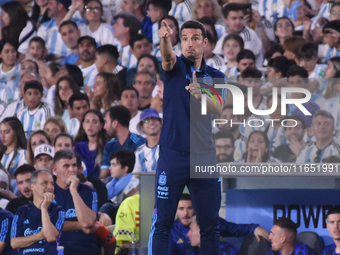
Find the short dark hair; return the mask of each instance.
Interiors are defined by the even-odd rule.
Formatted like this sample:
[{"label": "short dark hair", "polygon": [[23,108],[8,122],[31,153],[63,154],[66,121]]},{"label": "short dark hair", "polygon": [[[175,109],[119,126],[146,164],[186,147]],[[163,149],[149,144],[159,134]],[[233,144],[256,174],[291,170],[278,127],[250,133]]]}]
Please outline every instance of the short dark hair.
[{"label": "short dark hair", "polygon": [[234,145],[235,139],[232,133],[228,131],[224,130],[220,130],[222,131],[219,131],[213,135],[213,138],[214,142],[218,139],[230,139]]},{"label": "short dark hair", "polygon": [[14,175],[15,179],[18,175],[22,174],[31,173],[35,171],[36,170],[34,166],[29,164],[24,164],[20,166],[14,171]]},{"label": "short dark hair", "polygon": [[212,36],[214,38],[217,40],[218,40],[218,35],[215,27],[215,23],[211,18],[207,17],[203,17],[197,21],[201,22],[204,25],[209,25],[207,26],[211,27],[213,33]]},{"label": "short dark hair", "polygon": [[60,150],[55,153],[54,159],[54,163],[57,163],[59,160],[64,159],[71,159],[76,158],[76,157],[75,153],[71,150],[68,150],[64,149],[66,150]]},{"label": "short dark hair", "polygon": [[302,78],[307,79],[308,77],[308,71],[304,68],[300,66],[296,65],[294,65],[290,67],[287,72],[287,78],[291,77],[292,76],[298,75]]},{"label": "short dark hair", "polygon": [[281,44],[277,43],[273,43],[265,53],[265,59],[269,60],[270,59],[271,59],[274,53],[278,52],[282,55],[284,54],[284,50]]},{"label": "short dark hair", "polygon": [[282,76],[286,78],[287,72],[290,66],[295,65],[296,65],[295,61],[291,60],[288,60],[286,57],[282,56],[278,56],[280,57],[273,58],[268,61],[268,65],[266,66],[274,68],[275,71],[277,72],[281,72]]},{"label": "short dark hair", "polygon": [[116,46],[110,44],[106,44],[101,46],[96,49],[96,53],[100,55],[103,54],[105,54],[108,58],[110,62],[116,63],[119,57],[119,54]]},{"label": "short dark hair", "polygon": [[340,32],[340,20],[332,20],[334,21],[330,21],[325,24],[322,28],[322,33],[330,33],[325,29],[333,29],[337,31],[338,32]]},{"label": "short dark hair", "polygon": [[88,96],[84,93],[80,92],[76,93],[73,93],[71,97],[69,99],[69,104],[71,108],[72,109],[73,109],[73,105],[74,101],[76,101],[85,100],[88,104],[89,105],[90,105]]},{"label": "short dark hair", "polygon": [[131,117],[130,111],[124,106],[120,105],[116,105],[118,106],[113,106],[107,109],[106,112],[106,113],[110,113],[109,114],[111,121],[117,120],[123,127],[129,128],[129,124]]},{"label": "short dark hair", "polygon": [[243,78],[255,78],[260,79],[262,77],[262,73],[257,68],[253,67],[247,67],[245,70],[244,69],[240,75]]},{"label": "short dark hair", "polygon": [[0,40],[0,53],[2,52],[3,48],[4,47],[6,43],[10,44],[11,46],[15,48],[16,52],[18,52],[18,47],[17,43],[10,39],[4,38]]},{"label": "short dark hair", "polygon": [[133,84],[135,84],[136,80],[136,77],[141,74],[146,74],[150,76],[151,78],[151,82],[153,86],[155,86],[157,82],[157,78],[155,74],[150,72],[149,70],[145,69],[143,70],[142,70],[136,73],[133,80]]},{"label": "short dark hair", "polygon": [[52,173],[50,171],[43,169],[39,169],[37,170],[32,172],[32,175],[30,181],[31,184],[35,184],[37,181],[37,179],[40,173],[46,173],[52,176]]},{"label": "short dark hair", "polygon": [[74,21],[70,20],[65,20],[67,21],[62,22],[59,27],[58,31],[60,32],[60,31],[62,27],[67,25],[71,25],[78,30],[78,26]]},{"label": "short dark hair", "polygon": [[330,208],[327,213],[326,215],[327,217],[332,214],[340,214],[340,206],[335,206],[331,208]]},{"label": "short dark hair", "polygon": [[194,20],[189,20],[185,22],[184,22],[182,26],[181,27],[181,33],[179,34],[182,34],[183,29],[200,29],[202,33],[203,38],[206,38],[207,36],[206,30],[204,26],[201,22]]},{"label": "short dark hair", "polygon": [[243,4],[237,3],[230,3],[226,4],[223,8],[222,12],[224,17],[227,18],[230,12],[233,11],[242,11],[245,15],[246,13],[245,8]]},{"label": "short dark hair", "polygon": [[256,58],[253,52],[247,49],[244,49],[242,50],[237,54],[236,61],[239,62],[243,59],[251,59],[255,61],[256,59]]},{"label": "short dark hair", "polygon": [[42,84],[38,81],[36,81],[32,80],[34,81],[29,81],[25,83],[24,88],[24,93],[26,93],[28,89],[35,89],[39,91],[41,93],[43,93],[43,88]]},{"label": "short dark hair", "polygon": [[74,146],[74,140],[73,138],[70,134],[63,132],[59,134],[55,137],[54,144],[55,144],[58,139],[58,138],[62,137],[66,137],[70,139],[71,141],[72,146]]},{"label": "short dark hair", "polygon": [[139,98],[139,94],[138,90],[131,86],[132,87],[124,87],[120,92],[119,96],[119,100],[121,100],[122,95],[124,91],[129,90],[131,90],[135,92],[137,96],[138,100]]},{"label": "short dark hair", "polygon": [[29,44],[30,46],[32,42],[36,42],[41,44],[42,47],[45,48],[45,42],[41,37],[37,36],[35,37],[33,37],[29,42]]},{"label": "short dark hair", "polygon": [[303,59],[307,59],[307,60],[315,58],[318,56],[318,46],[316,43],[312,42],[307,42],[302,45],[298,51],[297,57],[299,60]]},{"label": "short dark hair", "polygon": [[117,20],[120,18],[123,19],[123,23],[124,27],[128,27],[129,29],[129,34],[130,38],[132,37],[139,32],[142,28],[141,22],[133,15],[129,13],[120,13],[114,17],[116,21]]},{"label": "short dark hair", "polygon": [[182,193],[181,197],[180,197],[179,201],[184,201],[182,200],[187,201],[191,201],[191,197],[190,194],[186,193]]},{"label": "short dark hair", "polygon": [[216,46],[217,41],[217,37],[216,39],[213,35],[212,36],[210,32],[207,32],[207,38],[210,44],[215,44]]},{"label": "short dark hair", "polygon": [[161,10],[164,14],[164,15],[168,14],[171,9],[172,5],[172,2],[169,0],[148,0],[147,3],[147,7],[148,9],[150,4],[151,4],[156,8]]},{"label": "short dark hair", "polygon": [[[302,129],[306,129],[307,127],[304,119],[297,115],[292,115],[288,117],[290,118],[289,119],[295,120],[296,121],[300,121],[301,123]],[[284,126],[284,130],[286,130],[286,128],[288,127]]]},{"label": "short dark hair", "polygon": [[135,35],[131,37],[130,36],[129,42],[130,48],[133,49],[135,42],[140,41],[145,39],[150,43],[151,43],[150,41],[145,35],[141,34],[137,34]]},{"label": "short dark hair", "polygon": [[244,48],[244,41],[241,36],[236,33],[230,33],[232,34],[228,34],[223,40],[222,47],[222,51],[225,44],[228,40],[235,40],[239,45],[242,51]]},{"label": "short dark hair", "polygon": [[137,68],[139,64],[141,59],[146,58],[148,58],[153,61],[157,74],[159,72],[158,61],[156,57],[150,54],[144,54],[140,56],[137,62]]},{"label": "short dark hair", "polygon": [[119,162],[123,168],[126,166],[128,167],[128,173],[130,173],[133,171],[135,163],[135,159],[136,160],[134,152],[129,150],[121,150],[111,155],[110,160],[116,158],[117,162]]},{"label": "short dark hair", "polygon": [[279,226],[281,228],[283,228],[289,230],[295,234],[296,236],[297,232],[297,224],[292,221],[291,219],[284,217],[280,217],[280,218],[275,220],[274,223],[274,225]]},{"label": "short dark hair", "polygon": [[90,36],[82,36],[78,38],[77,43],[77,47],[78,47],[80,43],[84,40],[88,40],[93,47],[96,48],[97,48],[97,44],[94,38]]}]

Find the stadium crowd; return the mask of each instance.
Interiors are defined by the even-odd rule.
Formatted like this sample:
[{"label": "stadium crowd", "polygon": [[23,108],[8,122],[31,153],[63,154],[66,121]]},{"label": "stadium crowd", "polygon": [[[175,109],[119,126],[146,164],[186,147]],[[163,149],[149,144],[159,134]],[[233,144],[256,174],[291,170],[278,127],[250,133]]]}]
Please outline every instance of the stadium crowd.
[{"label": "stadium crowd", "polygon": [[[0,0],[0,130],[1,136],[0,159],[0,207],[8,211],[1,210],[0,250],[5,254],[37,254],[45,253],[56,254],[58,244],[64,247],[64,254],[99,254],[102,246],[106,254],[121,253],[136,245],[139,239],[139,180],[134,174],[142,172],[156,172],[159,153],[159,143],[163,120],[173,118],[163,114],[164,73],[158,32],[164,21],[171,30],[172,52],[181,57],[181,25],[191,19],[201,22],[208,33],[203,55],[206,64],[223,72],[229,84],[236,86],[244,95],[244,115],[236,115],[233,110],[238,104],[229,91],[225,93],[224,106],[217,125],[213,126],[213,137],[218,162],[256,163],[261,162],[279,163],[284,162],[309,163],[340,162],[340,2],[323,0],[93,0]],[[174,225],[169,242],[169,254],[199,254],[199,229],[189,197],[184,194],[177,211],[178,220]],[[270,235],[261,227],[254,224],[237,226],[221,220],[220,227],[233,229],[224,230],[224,235],[244,235],[248,233],[271,240],[273,251],[288,255],[295,246],[296,226],[284,218],[275,223]],[[305,95],[300,92],[281,93],[285,88],[303,88],[312,96],[301,104],[283,104],[287,99],[303,102]],[[275,242],[277,233],[285,232],[290,243],[283,248]],[[235,254],[236,249],[225,243],[222,254]],[[181,214],[179,210],[189,206],[190,213]],[[328,214],[339,217],[340,211],[335,209]],[[177,235],[185,241],[178,248]],[[106,226],[116,224],[113,234]],[[258,114],[269,109],[274,109],[268,114]],[[309,249],[300,245],[298,249]],[[243,233],[235,234],[236,229]]]}]

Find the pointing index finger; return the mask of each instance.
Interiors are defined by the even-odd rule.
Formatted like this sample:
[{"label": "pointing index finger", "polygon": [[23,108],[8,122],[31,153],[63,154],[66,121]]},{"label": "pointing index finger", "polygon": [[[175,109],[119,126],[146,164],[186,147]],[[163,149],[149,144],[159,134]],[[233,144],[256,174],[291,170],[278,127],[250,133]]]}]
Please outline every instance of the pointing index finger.
[{"label": "pointing index finger", "polygon": [[194,71],[193,74],[193,83],[197,83],[196,71]]}]

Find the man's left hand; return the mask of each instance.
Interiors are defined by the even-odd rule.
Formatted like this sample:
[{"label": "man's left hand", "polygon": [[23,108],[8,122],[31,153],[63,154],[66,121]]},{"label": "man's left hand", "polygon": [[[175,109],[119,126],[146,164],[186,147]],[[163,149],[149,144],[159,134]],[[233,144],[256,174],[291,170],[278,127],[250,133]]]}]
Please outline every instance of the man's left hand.
[{"label": "man's left hand", "polygon": [[200,100],[202,96],[202,90],[199,88],[201,87],[199,83],[197,83],[196,72],[195,70],[193,73],[193,82],[188,85],[190,86],[186,86],[185,89],[189,91],[191,95],[193,95],[196,99]]},{"label": "man's left hand", "polygon": [[47,192],[43,194],[43,201],[41,205],[41,208],[44,209],[48,209],[48,208],[52,202],[54,198],[55,197],[53,193]]},{"label": "man's left hand", "polygon": [[260,242],[260,238],[261,236],[267,240],[269,241],[269,234],[267,230],[260,226],[259,226],[255,229],[254,234],[254,235],[257,239],[259,243]]}]

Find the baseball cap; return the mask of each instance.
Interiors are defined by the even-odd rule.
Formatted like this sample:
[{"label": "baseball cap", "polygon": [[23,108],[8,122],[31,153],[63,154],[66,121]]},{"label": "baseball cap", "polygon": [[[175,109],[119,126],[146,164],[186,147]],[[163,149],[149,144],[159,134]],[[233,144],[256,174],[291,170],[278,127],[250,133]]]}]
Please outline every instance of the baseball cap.
[{"label": "baseball cap", "polygon": [[292,111],[292,115],[296,115],[304,119],[306,126],[309,127],[312,125],[313,116],[320,108],[316,103],[312,102],[307,102],[302,104],[312,115],[306,115],[298,108]]},{"label": "baseball cap", "polygon": [[68,11],[68,9],[71,4],[71,0],[55,0],[58,2],[62,4],[63,6],[64,4],[64,6]]},{"label": "baseball cap", "polygon": [[157,118],[161,120],[163,119],[161,118],[160,118],[159,114],[156,109],[150,108],[145,109],[143,112],[142,112],[140,116],[140,120],[137,125],[136,128],[138,132],[143,133],[143,132],[140,127],[141,126],[143,121],[148,118],[153,117]]},{"label": "baseball cap", "polygon": [[41,155],[46,154],[44,155],[48,155],[52,158],[54,158],[55,152],[54,153],[54,148],[51,146],[46,144],[42,144],[40,145],[35,148],[34,154],[34,158],[36,158]]}]

